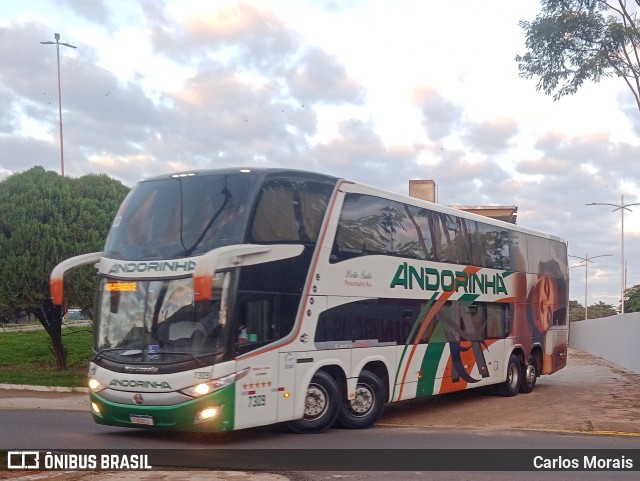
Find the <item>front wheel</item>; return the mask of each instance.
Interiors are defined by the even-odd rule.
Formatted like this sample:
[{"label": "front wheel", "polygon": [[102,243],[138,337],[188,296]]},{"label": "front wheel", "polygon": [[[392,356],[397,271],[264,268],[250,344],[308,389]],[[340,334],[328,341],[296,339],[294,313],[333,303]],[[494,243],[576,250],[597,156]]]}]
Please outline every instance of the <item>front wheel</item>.
[{"label": "front wheel", "polygon": [[537,364],[535,356],[529,356],[528,362],[526,366],[524,366],[523,376],[522,383],[520,389],[520,393],[530,393],[534,390],[536,383],[538,374],[537,371]]},{"label": "front wheel", "polygon": [[380,416],[386,403],[386,397],[384,385],[377,375],[369,371],[364,370],[360,375],[357,385],[354,399],[348,400],[342,404],[338,418],[338,422],[342,427],[352,429],[365,429],[371,427]]},{"label": "front wheel", "polygon": [[328,374],[322,371],[318,371],[313,377],[307,389],[305,397],[304,417],[288,423],[289,428],[296,433],[320,433],[333,425],[338,415],[338,401],[340,398],[338,385],[334,379]]},{"label": "front wheel", "polygon": [[517,355],[511,354],[507,367],[507,377],[505,381],[497,386],[496,390],[501,396],[510,397],[514,396],[519,392],[522,380],[521,377],[521,367],[520,360]]}]

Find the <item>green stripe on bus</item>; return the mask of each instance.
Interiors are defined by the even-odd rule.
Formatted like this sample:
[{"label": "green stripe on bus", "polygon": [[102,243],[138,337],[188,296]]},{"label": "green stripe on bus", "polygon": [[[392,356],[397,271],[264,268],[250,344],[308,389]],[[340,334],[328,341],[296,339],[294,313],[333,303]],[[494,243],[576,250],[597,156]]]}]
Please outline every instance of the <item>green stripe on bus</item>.
[{"label": "green stripe on bus", "polygon": [[467,304],[471,304],[480,296],[477,294],[464,294],[459,298],[459,302],[463,303],[464,304],[469,303]]},{"label": "green stripe on bus", "polygon": [[440,295],[436,292],[420,311],[414,323],[408,336],[398,363],[395,379],[393,386],[393,391],[391,399],[395,398],[396,389],[399,378],[403,360],[410,345],[412,345],[412,341],[414,334],[422,323],[434,303]]},{"label": "green stripe on bus", "polygon": [[416,397],[429,396],[433,394],[438,365],[439,365],[446,345],[444,342],[436,342],[428,344],[421,366],[422,378],[418,380],[418,383]]}]

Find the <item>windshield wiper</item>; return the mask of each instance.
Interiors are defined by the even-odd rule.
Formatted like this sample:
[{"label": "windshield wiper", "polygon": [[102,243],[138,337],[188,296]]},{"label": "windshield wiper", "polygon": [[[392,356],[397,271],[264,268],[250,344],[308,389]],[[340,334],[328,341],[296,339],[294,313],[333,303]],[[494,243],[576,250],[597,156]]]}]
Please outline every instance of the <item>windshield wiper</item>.
[{"label": "windshield wiper", "polygon": [[[124,351],[118,354],[121,356],[128,356],[141,355],[144,350],[137,348],[106,348],[99,351],[94,357],[94,361],[97,361],[104,357],[104,353],[110,353]],[[158,353],[160,356],[167,355],[186,356],[197,362],[202,366],[207,366],[208,364],[200,358],[186,351],[161,351]],[[220,353],[216,352],[207,353],[206,357]]]},{"label": "windshield wiper", "polygon": [[126,356],[139,355],[143,353],[143,350],[139,348],[133,348],[127,347],[125,348],[108,348],[102,349],[96,354],[94,359],[97,360],[101,359],[105,353],[109,353],[113,352],[124,351],[119,355]]},{"label": "windshield wiper", "polygon": [[202,366],[206,366],[207,364],[199,358],[192,354],[188,352],[184,351],[161,351],[160,355],[183,355],[189,357],[197,362]]}]

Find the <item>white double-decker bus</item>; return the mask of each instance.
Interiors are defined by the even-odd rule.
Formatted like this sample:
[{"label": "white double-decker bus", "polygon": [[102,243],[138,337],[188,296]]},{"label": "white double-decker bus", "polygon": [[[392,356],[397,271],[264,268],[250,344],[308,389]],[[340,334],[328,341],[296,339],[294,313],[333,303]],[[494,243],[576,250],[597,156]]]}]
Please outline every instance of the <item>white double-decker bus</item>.
[{"label": "white double-decker bus", "polygon": [[71,258],[56,266],[50,278],[53,303],[62,305],[64,272],[79,265],[96,264],[98,277],[94,318],[94,341],[88,381],[94,420],[101,424],[152,429],[226,431],[286,421],[297,432],[319,432],[336,424],[348,428],[368,428],[378,419],[386,403],[489,385],[508,397],[533,391],[537,377],[563,368],[567,358],[567,245],[562,239],[513,225],[329,176],[282,169],[226,169],[160,176],[139,182],[126,197],[114,220],[103,251]]}]

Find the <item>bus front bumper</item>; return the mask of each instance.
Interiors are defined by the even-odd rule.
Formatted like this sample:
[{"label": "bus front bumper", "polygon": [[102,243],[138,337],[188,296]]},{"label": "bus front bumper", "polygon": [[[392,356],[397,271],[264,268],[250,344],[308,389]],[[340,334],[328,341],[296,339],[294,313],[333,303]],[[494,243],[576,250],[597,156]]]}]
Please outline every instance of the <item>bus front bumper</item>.
[{"label": "bus front bumper", "polygon": [[167,406],[126,404],[113,402],[93,392],[90,395],[93,419],[96,423],[106,425],[124,427],[160,430],[223,432],[234,430],[234,415],[235,387],[231,385],[213,393],[181,403]]}]

